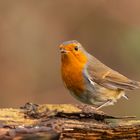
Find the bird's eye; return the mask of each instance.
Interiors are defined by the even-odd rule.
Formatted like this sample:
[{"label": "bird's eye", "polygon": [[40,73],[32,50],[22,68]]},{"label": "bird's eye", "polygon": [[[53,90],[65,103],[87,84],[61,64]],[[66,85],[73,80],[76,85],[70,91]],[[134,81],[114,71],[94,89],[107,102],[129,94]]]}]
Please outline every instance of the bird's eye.
[{"label": "bird's eye", "polygon": [[75,51],[78,51],[79,48],[77,47],[79,46],[75,46],[74,50],[75,48]]}]

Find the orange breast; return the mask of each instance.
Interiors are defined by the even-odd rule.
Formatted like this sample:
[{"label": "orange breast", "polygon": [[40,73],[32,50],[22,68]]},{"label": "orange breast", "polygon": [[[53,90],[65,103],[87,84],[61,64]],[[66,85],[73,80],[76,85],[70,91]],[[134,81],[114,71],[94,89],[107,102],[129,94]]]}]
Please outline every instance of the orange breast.
[{"label": "orange breast", "polygon": [[84,81],[83,72],[85,64],[81,63],[78,61],[74,59],[72,60],[67,59],[69,58],[62,58],[62,65],[61,70],[62,74],[62,78],[67,88],[72,91],[76,94],[78,94],[82,92],[82,90],[83,92],[85,87],[84,85]]}]

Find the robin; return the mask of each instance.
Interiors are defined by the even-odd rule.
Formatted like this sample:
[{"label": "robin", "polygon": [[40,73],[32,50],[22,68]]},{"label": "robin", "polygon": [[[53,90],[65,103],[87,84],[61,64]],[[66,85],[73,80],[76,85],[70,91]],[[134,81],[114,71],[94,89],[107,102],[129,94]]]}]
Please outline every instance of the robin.
[{"label": "robin", "polygon": [[84,103],[87,104],[96,106],[96,109],[99,109],[105,106],[112,105],[119,99],[123,97],[127,99],[129,98],[125,95],[125,90],[132,90],[138,88],[140,88],[140,82],[134,81],[129,79],[116,71],[113,70],[107,66],[102,63],[97,59],[87,52],[84,48],[78,41],[74,40],[70,41],[67,41],[63,43],[59,46],[61,54],[61,66],[62,80],[63,80],[66,87],[75,98]]}]

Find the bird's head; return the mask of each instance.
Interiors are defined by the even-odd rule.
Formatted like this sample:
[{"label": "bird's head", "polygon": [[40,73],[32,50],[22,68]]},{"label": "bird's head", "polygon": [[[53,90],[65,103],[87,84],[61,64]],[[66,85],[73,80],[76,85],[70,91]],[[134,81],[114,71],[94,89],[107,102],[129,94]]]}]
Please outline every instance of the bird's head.
[{"label": "bird's head", "polygon": [[62,43],[59,47],[62,59],[63,60],[72,60],[74,63],[74,61],[78,61],[82,63],[85,63],[87,60],[87,53],[80,43],[78,41],[74,40],[70,41],[67,41]]}]

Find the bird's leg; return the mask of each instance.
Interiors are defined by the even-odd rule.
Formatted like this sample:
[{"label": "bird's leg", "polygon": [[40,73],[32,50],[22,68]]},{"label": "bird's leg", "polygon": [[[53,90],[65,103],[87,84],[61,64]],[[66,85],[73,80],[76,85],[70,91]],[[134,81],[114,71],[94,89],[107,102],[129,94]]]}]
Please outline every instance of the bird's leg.
[{"label": "bird's leg", "polygon": [[96,110],[98,110],[107,105],[108,104],[112,103],[112,100],[107,100],[106,102],[96,108]]}]

